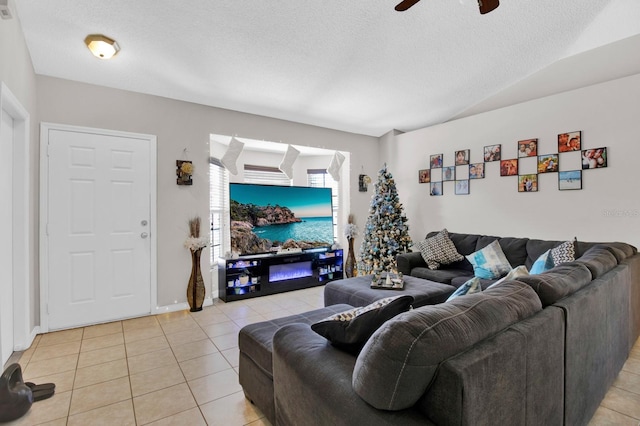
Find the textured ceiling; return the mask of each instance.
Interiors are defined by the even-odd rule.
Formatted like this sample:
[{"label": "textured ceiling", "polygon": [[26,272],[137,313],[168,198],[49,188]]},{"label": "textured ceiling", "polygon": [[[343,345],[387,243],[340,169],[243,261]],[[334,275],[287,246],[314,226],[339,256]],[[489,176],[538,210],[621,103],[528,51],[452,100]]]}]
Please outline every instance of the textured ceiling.
[{"label": "textured ceiling", "polygon": [[[422,0],[407,12],[394,12],[395,0],[243,0],[191,0],[183,2],[160,0],[16,0],[19,16],[36,73],[299,122],[378,137],[392,129],[410,131],[461,116],[522,101],[540,91],[524,82],[536,73],[546,86],[555,77],[537,73],[564,59],[640,33],[640,0],[502,0],[499,9],[480,16],[476,0]],[[101,33],[117,40],[122,51],[110,61],[101,61],[90,55],[83,43],[86,34]],[[606,58],[590,60],[606,68]],[[514,87],[526,86],[525,95]],[[602,71],[606,80],[611,70]],[[560,84],[554,91],[567,90]],[[570,84],[570,75],[563,78]]]}]

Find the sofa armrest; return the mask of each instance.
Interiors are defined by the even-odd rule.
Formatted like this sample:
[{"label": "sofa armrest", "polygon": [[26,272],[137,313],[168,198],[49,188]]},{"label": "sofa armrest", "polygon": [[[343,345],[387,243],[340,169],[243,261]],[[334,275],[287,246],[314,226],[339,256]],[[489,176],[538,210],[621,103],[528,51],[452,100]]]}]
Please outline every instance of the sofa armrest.
[{"label": "sofa armrest", "polygon": [[404,275],[410,275],[412,269],[416,267],[427,267],[426,263],[420,252],[408,252],[397,255],[396,260],[398,272],[400,272]]},{"label": "sofa armrest", "polygon": [[342,425],[365,424],[388,425],[432,425],[416,408],[394,412],[378,410],[369,405],[354,392],[352,386],[352,375],[356,357],[333,347],[325,338],[312,331],[309,325],[296,323],[284,326],[273,337],[273,368],[276,421],[277,425],[295,425],[308,424],[311,418],[316,425]]}]

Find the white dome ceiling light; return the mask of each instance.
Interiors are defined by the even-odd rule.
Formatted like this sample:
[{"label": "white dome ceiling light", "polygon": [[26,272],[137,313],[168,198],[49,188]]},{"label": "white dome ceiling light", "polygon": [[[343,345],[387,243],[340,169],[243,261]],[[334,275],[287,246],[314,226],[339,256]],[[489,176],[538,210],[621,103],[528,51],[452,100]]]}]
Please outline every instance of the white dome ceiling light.
[{"label": "white dome ceiling light", "polygon": [[120,49],[116,41],[110,38],[103,35],[97,34],[91,34],[86,37],[84,41],[87,46],[94,56],[101,59],[109,59],[115,55]]}]

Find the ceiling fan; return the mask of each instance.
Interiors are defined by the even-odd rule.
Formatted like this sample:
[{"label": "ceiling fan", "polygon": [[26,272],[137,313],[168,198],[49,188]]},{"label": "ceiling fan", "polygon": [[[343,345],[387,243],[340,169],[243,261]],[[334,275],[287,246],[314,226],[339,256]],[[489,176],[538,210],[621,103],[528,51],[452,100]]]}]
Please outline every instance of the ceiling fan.
[{"label": "ceiling fan", "polygon": [[[481,14],[485,14],[491,12],[499,6],[499,0],[477,0]],[[402,0],[395,8],[396,11],[405,11],[414,5],[421,0]]]}]

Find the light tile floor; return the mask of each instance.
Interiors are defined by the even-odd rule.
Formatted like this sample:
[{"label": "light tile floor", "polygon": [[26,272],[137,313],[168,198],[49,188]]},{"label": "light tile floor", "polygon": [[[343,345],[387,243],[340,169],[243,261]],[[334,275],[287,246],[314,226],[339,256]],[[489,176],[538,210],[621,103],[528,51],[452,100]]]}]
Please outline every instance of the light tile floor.
[{"label": "light tile floor", "polygon": [[[245,399],[237,377],[238,361],[237,334],[241,327],[247,324],[317,309],[323,306],[323,286],[298,291],[227,303],[218,301],[197,314],[184,311],[145,317],[50,333],[37,336],[31,348],[19,355],[25,380],[37,383],[56,382],[56,393],[52,398],[34,403],[27,415],[7,425],[89,426],[94,425],[253,425],[271,425],[259,410]],[[589,425],[640,425],[640,339],[620,374]]]}]

